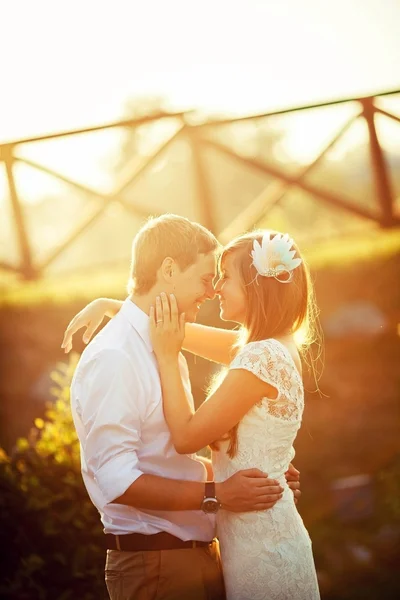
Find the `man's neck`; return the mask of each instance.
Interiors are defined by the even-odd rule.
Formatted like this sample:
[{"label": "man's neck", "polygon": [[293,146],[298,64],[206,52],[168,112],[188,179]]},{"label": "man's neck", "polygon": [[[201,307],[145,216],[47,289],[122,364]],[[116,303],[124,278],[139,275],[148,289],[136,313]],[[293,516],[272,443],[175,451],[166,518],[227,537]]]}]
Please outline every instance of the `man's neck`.
[{"label": "man's neck", "polygon": [[162,292],[155,285],[148,293],[143,295],[139,295],[132,293],[129,298],[135,305],[148,315],[150,311],[150,307],[155,305],[156,300],[156,296]]}]

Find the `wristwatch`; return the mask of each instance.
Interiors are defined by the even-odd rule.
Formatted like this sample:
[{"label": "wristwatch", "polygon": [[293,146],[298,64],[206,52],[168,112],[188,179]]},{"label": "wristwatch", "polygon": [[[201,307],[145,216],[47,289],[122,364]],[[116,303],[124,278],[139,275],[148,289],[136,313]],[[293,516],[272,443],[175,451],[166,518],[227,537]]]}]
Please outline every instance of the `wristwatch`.
[{"label": "wristwatch", "polygon": [[213,514],[217,513],[221,506],[219,501],[216,496],[215,487],[215,482],[205,482],[205,493],[204,498],[201,505],[201,509],[204,513],[209,514]]}]

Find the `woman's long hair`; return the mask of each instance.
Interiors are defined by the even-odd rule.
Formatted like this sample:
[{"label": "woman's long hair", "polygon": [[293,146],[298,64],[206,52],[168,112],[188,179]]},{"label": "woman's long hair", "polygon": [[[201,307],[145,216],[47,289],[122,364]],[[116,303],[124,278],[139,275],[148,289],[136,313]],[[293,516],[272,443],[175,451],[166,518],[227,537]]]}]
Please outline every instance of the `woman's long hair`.
[{"label": "woman's long hair", "polygon": [[[255,239],[261,244],[263,236],[267,233],[272,238],[279,232],[268,230],[266,231],[256,231],[239,236],[230,242],[224,249],[219,260],[219,269],[223,268],[224,261],[229,254],[233,256],[233,268],[237,269],[246,295],[246,314],[237,345],[234,349],[236,353],[245,345],[250,342],[294,334],[299,351],[304,361],[312,370],[316,380],[316,363],[320,356],[314,357],[311,351],[311,344],[321,345],[321,333],[318,318],[318,311],[309,270],[295,243],[290,250],[295,250],[295,257],[302,258],[302,263],[293,270],[293,277],[290,283],[281,283],[274,278],[260,275],[252,263],[251,251]],[[229,441],[228,454],[231,458],[236,454],[238,445],[237,432],[239,423],[228,432]],[[210,395],[221,382],[220,376],[211,386]],[[218,441],[210,446],[217,450]]]}]

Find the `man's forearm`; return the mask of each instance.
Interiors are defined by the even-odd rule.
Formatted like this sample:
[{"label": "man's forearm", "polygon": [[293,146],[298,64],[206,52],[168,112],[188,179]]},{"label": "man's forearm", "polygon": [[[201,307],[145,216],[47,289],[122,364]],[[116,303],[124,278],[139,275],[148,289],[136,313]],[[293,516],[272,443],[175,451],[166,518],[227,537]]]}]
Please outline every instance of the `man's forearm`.
[{"label": "man's forearm", "polygon": [[[184,481],[168,479],[153,475],[142,474],[123,494],[111,502],[149,510],[175,511],[180,510],[199,510],[205,495],[205,482]],[[266,475],[257,469],[250,469],[243,471],[239,471],[223,482],[215,482],[215,494],[221,504],[221,508],[234,512],[247,512],[255,510],[266,510],[272,507],[282,496],[283,489],[276,480],[269,479]]]},{"label": "man's forearm", "polygon": [[204,496],[205,486],[204,482],[199,482],[176,480],[168,479],[153,475],[143,474],[128,488],[124,494],[114,500],[113,503],[123,504],[137,508],[152,510],[165,510],[169,511],[186,510],[199,510]]}]

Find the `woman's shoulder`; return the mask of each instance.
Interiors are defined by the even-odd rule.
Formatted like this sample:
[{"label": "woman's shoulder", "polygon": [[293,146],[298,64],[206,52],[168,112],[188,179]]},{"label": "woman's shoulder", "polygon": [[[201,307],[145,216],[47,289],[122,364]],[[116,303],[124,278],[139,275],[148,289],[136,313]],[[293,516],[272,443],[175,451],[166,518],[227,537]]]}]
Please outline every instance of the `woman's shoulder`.
[{"label": "woman's shoulder", "polygon": [[234,359],[232,364],[236,364],[245,361],[250,361],[253,363],[269,363],[274,362],[275,356],[277,356],[275,340],[271,339],[267,339],[263,340],[251,341],[242,346],[238,351]]},{"label": "woman's shoulder", "polygon": [[251,356],[260,360],[262,359],[270,365],[279,363],[282,366],[293,367],[301,373],[301,365],[299,370],[299,368],[294,357],[292,355],[288,347],[277,339],[273,338],[268,338],[263,340],[251,341],[244,345],[239,352],[238,355],[250,357]]},{"label": "woman's shoulder", "polygon": [[241,351],[245,352],[268,353],[274,352],[281,349],[283,345],[277,340],[273,338],[267,338],[269,339],[258,340],[249,342],[242,347]]}]

